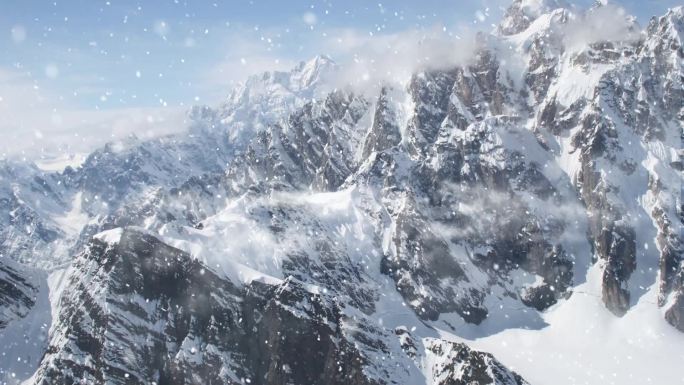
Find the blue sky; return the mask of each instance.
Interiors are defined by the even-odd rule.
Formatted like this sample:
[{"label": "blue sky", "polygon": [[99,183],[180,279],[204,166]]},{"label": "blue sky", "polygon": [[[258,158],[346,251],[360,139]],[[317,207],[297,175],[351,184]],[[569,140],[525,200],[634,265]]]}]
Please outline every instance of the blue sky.
[{"label": "blue sky", "polygon": [[[36,111],[52,111],[51,123],[58,122],[66,133],[75,118],[88,125],[100,119],[95,112],[105,111],[110,114],[134,111],[142,116],[166,108],[181,109],[193,104],[214,104],[230,91],[233,84],[250,74],[268,69],[283,69],[319,53],[329,54],[333,57],[350,54],[334,44],[334,36],[351,33],[372,36],[439,27],[457,35],[461,29],[491,30],[510,0],[411,1],[403,0],[380,2],[353,0],[294,1],[256,0],[205,1],[193,0],[62,0],[50,1],[28,0],[16,1],[0,0],[0,90],[0,116],[3,112],[2,104],[14,99]],[[678,5],[678,0],[626,0],[613,2],[624,7],[645,25],[651,15],[662,15],[668,7]],[[5,115],[0,117],[0,130],[6,130],[18,121],[22,127],[39,124],[30,117]],[[593,0],[581,0],[574,3],[585,6]],[[42,139],[44,135],[34,128],[34,137]],[[24,130],[18,129],[14,135],[24,135]],[[13,115],[22,113],[9,111]]]},{"label": "blue sky", "polygon": [[[128,106],[152,106],[164,104],[194,103],[196,99],[212,101],[228,91],[224,86],[242,75],[266,68],[268,59],[281,60],[273,66],[284,68],[291,63],[328,50],[320,41],[334,30],[351,28],[362,32],[387,33],[399,30],[427,27],[437,24],[454,25],[472,23],[477,11],[489,8],[495,13],[498,1],[483,1],[448,2],[431,0],[394,2],[390,5],[360,1],[185,1],[163,0],[141,1],[38,1],[32,0],[0,4],[0,23],[7,33],[0,46],[0,65],[31,73],[31,78],[81,106],[105,108]],[[214,72],[225,68],[224,78]],[[243,59],[247,68],[240,69]]]}]

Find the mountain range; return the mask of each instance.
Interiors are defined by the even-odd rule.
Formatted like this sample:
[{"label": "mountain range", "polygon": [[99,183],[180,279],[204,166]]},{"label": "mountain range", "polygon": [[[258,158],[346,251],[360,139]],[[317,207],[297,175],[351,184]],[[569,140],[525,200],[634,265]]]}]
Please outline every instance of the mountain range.
[{"label": "mountain range", "polygon": [[383,83],[369,90],[329,86],[342,67],[323,55],[285,71],[251,76],[218,106],[191,108],[187,131],[152,139],[129,137],[95,150],[78,166],[48,172],[27,161],[0,160],[0,384],[435,384],[673,384],[681,381],[684,358],[684,226],[682,142],[684,135],[684,7],[675,8],[642,28],[624,14],[619,28],[600,24],[614,9],[603,4],[581,11],[560,0],[515,0],[494,32],[479,34],[469,64],[418,69],[403,84]]}]

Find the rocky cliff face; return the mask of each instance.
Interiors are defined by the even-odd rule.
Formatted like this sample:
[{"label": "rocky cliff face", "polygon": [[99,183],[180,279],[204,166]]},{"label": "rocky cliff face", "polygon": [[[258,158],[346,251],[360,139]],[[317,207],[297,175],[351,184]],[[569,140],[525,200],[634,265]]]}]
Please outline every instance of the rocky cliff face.
[{"label": "rocky cliff face", "polygon": [[382,384],[525,384],[524,380],[489,354],[470,349],[460,338],[515,328],[542,328],[544,312],[563,307],[579,285],[588,282],[605,307],[614,317],[624,317],[650,292],[657,291],[657,309],[674,328],[684,331],[684,263],[682,259],[681,143],[684,136],[683,8],[679,7],[652,21],[642,33],[629,17],[624,20],[624,35],[589,39],[575,30],[607,11],[604,5],[580,12],[559,1],[517,0],[494,35],[479,35],[477,52],[467,65],[441,70],[416,71],[404,85],[386,84],[376,95],[343,89],[324,94],[321,87],[337,66],[322,56],[286,72],[253,77],[218,108],[194,108],[189,132],[152,141],[129,140],[95,151],[82,167],[48,175],[28,166],[8,163],[0,172],[10,187],[0,189],[2,256],[15,261],[0,266],[0,330],[23,320],[42,289],[22,273],[27,266],[65,271],[62,283],[49,285],[52,321],[45,351],[28,383],[288,384],[335,383]]},{"label": "rocky cliff face", "polygon": [[35,305],[38,288],[31,282],[33,277],[29,272],[21,270],[21,268],[10,262],[4,262],[0,267],[0,303],[2,310],[0,314],[0,328],[5,328],[9,323],[20,320],[27,315],[30,309]]},{"label": "rocky cliff face", "polygon": [[[60,313],[51,334],[48,347],[33,381],[40,384],[79,382],[125,384],[240,384],[244,383],[265,384],[315,383],[338,384],[391,384],[395,376],[393,366],[403,355],[406,362],[418,354],[407,330],[400,330],[394,333],[358,324],[358,331],[348,325],[359,322],[348,314],[344,301],[330,294],[312,292],[310,286],[293,277],[280,281],[252,281],[249,285],[238,287],[183,251],[171,247],[141,230],[128,228],[108,231],[97,236],[74,262],[66,277],[66,288],[59,299]],[[430,368],[447,383],[470,383],[525,384],[521,378],[504,367],[488,354],[472,351],[462,344],[431,340],[426,352],[440,363]],[[388,342],[400,339],[413,348],[408,356],[402,351],[393,352]],[[388,356],[385,362],[372,362],[377,355]],[[369,367],[384,375],[377,378]]]}]

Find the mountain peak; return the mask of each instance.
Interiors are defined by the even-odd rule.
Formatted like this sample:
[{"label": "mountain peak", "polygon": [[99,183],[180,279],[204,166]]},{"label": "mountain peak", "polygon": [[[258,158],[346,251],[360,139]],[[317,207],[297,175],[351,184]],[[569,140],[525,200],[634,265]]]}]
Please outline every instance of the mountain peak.
[{"label": "mountain peak", "polygon": [[309,88],[317,84],[326,76],[333,72],[337,66],[335,62],[329,57],[325,55],[318,55],[307,61],[300,62],[290,73],[290,82],[294,88],[301,90]]},{"label": "mountain peak", "polygon": [[651,50],[667,52],[674,47],[681,51],[682,49],[682,41],[684,41],[684,6],[680,6],[669,9],[666,14],[660,17],[653,17],[650,22],[646,30],[647,36],[646,46]]},{"label": "mountain peak", "polygon": [[572,6],[565,0],[516,0],[507,10],[498,28],[499,32],[503,35],[513,35],[521,32],[528,28],[534,20],[545,14],[549,13],[557,9],[568,9]]},{"label": "mountain peak", "polygon": [[283,71],[266,72],[249,77],[245,83],[235,88],[221,107],[217,115],[223,123],[231,126],[231,140],[245,139],[242,134],[246,134],[246,138],[251,138],[255,129],[273,124],[286,117],[288,113],[299,107],[316,94],[319,86],[334,72],[337,66],[332,59],[322,54],[307,61],[303,61],[287,72]]},{"label": "mountain peak", "polygon": [[660,18],[661,23],[666,23],[675,28],[680,36],[684,33],[684,6],[679,6],[672,8],[670,8],[666,14]]},{"label": "mountain peak", "polygon": [[272,71],[250,76],[245,82],[234,90],[229,100],[239,97],[246,92],[249,93],[271,93],[276,89],[280,89],[292,93],[298,94],[303,93],[308,95],[321,81],[325,77],[332,73],[337,66],[334,61],[327,56],[323,55],[319,55],[307,61],[302,61],[287,72],[279,71]]}]

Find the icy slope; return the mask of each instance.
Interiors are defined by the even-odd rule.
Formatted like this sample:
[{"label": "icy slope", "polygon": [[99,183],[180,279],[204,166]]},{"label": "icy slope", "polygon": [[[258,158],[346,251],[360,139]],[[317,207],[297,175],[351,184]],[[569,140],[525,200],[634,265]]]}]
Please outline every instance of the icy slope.
[{"label": "icy slope", "polygon": [[518,372],[534,385],[551,383],[564,385],[605,384],[675,384],[682,383],[679,363],[684,362],[684,353],[681,348],[684,344],[684,335],[666,322],[657,304],[657,286],[653,286],[623,318],[616,318],[606,311],[601,302],[601,284],[600,271],[596,267],[589,272],[589,281],[575,288],[575,293],[568,301],[551,309],[542,318],[549,325],[539,330],[510,329],[494,335],[474,340],[460,340],[475,348],[494,353],[505,364]]}]

